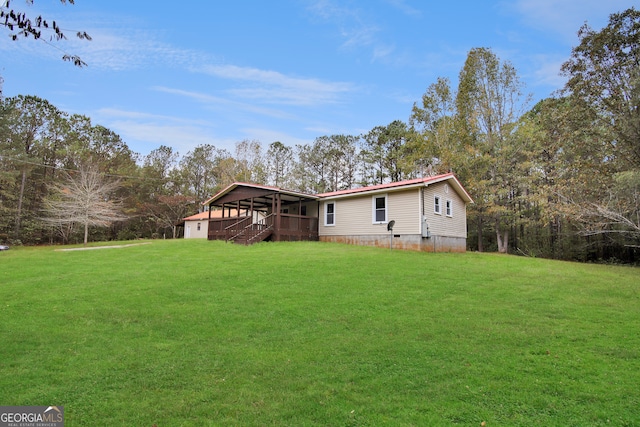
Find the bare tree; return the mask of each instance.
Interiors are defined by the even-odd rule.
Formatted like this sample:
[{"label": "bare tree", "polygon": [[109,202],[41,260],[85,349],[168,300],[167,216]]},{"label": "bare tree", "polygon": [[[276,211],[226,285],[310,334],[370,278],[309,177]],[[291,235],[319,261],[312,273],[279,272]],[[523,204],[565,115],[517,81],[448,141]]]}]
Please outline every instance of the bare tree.
[{"label": "bare tree", "polygon": [[580,234],[584,236],[605,234],[611,237],[615,235],[620,236],[624,245],[632,247],[639,247],[640,239],[640,172],[629,172],[618,173],[614,177],[614,183],[611,187],[608,199],[598,203],[586,202],[579,203],[566,199],[566,203],[571,209],[572,216],[582,228]]},{"label": "bare tree", "polygon": [[[44,41],[48,44],[57,41],[67,39],[66,35],[55,21],[48,21],[40,15],[33,19],[29,18],[24,12],[11,8],[9,0],[2,0],[0,3],[0,27],[5,27],[9,32],[10,38],[15,41],[21,38],[31,38]],[[64,61],[71,62],[76,66],[81,67],[88,65],[78,56],[70,54],[65,52],[62,58]],[[91,37],[84,31],[77,31],[75,35],[82,40],[91,40]],[[59,0],[63,4],[68,3],[73,5],[75,0]],[[26,0],[27,5],[32,5],[34,0]],[[46,38],[46,32],[50,35]],[[43,30],[45,34],[43,37]]]},{"label": "bare tree", "polygon": [[147,222],[154,225],[154,233],[161,229],[172,228],[172,239],[177,237],[177,224],[183,218],[189,215],[195,203],[192,197],[181,195],[159,195],[157,200],[146,204],[145,208],[147,212]]},{"label": "bare tree", "polygon": [[87,244],[89,226],[106,227],[112,223],[126,219],[124,215],[120,213],[119,202],[111,198],[120,183],[116,181],[108,181],[96,170],[90,168],[82,167],[79,171],[67,174],[67,178],[64,183],[53,186],[51,194],[44,202],[44,209],[46,213],[45,222],[61,230],[65,225],[80,224],[84,225],[84,244]]}]

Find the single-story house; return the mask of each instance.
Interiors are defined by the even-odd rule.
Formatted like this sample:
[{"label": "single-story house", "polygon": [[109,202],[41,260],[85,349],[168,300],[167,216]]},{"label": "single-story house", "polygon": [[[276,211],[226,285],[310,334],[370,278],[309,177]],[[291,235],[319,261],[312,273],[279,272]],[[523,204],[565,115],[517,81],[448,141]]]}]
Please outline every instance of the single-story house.
[{"label": "single-story house", "polygon": [[184,238],[207,238],[208,234],[208,227],[210,218],[221,217],[222,212],[211,212],[211,216],[209,212],[205,211],[182,219],[184,226]]},{"label": "single-story house", "polygon": [[[184,227],[184,238],[207,238],[209,225],[211,219],[222,218],[223,212],[220,210],[215,210],[211,211],[204,211],[184,218],[176,225]],[[232,215],[236,214],[234,211]],[[229,215],[228,211],[226,215]]]},{"label": "single-story house", "polygon": [[462,252],[466,250],[466,205],[474,201],[452,173],[429,177],[313,195],[285,190],[275,187],[244,183],[234,183],[204,202],[211,212],[221,212],[216,216],[202,218],[209,223],[207,237],[212,240],[221,239],[238,243],[249,244],[264,240],[281,241],[314,240],[435,252]]}]

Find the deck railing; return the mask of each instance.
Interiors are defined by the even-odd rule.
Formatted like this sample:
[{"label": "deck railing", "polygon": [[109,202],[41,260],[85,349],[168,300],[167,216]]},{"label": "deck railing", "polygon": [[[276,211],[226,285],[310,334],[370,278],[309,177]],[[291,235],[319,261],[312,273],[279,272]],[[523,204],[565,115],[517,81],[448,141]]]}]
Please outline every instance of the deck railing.
[{"label": "deck railing", "polygon": [[250,217],[235,217],[231,218],[220,218],[210,219],[209,223],[208,234],[208,240],[226,240],[228,231],[227,228],[236,224],[240,221],[247,219],[251,220]]},{"label": "deck railing", "polygon": [[285,214],[280,214],[280,224],[275,224],[274,227],[275,240],[286,241],[299,241],[318,240],[318,218],[305,216]]},{"label": "deck railing", "polygon": [[225,240],[232,241],[239,237],[243,233],[245,228],[251,226],[252,221],[253,217],[249,216],[238,220],[236,223],[230,225],[225,228]]},{"label": "deck railing", "polygon": [[246,226],[243,235],[235,242],[245,244],[251,244],[259,242],[264,240],[273,233],[274,214],[270,214],[256,222]]},{"label": "deck railing", "polygon": [[249,239],[249,243],[254,243],[255,237],[252,239],[250,235],[256,235],[262,232],[267,227],[273,229],[272,239],[276,241],[295,241],[318,240],[318,218],[305,216],[286,214],[279,214],[279,222],[276,215],[272,214],[254,223],[251,216],[228,218],[218,218],[210,220],[208,236],[209,240],[233,240],[240,237],[245,229],[254,230],[247,233]]}]

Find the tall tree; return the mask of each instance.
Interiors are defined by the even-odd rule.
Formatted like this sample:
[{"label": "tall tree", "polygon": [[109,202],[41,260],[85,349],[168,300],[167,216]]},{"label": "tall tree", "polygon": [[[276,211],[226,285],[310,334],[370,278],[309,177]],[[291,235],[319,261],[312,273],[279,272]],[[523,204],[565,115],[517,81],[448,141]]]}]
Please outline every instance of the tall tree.
[{"label": "tall tree", "polygon": [[523,86],[513,65],[507,61],[503,62],[488,48],[474,48],[469,53],[460,75],[460,80],[456,100],[459,127],[458,134],[470,156],[470,163],[466,166],[474,170],[474,177],[470,185],[476,196],[476,203],[474,207],[478,230],[478,249],[482,250],[482,230],[486,221],[493,223],[499,252],[508,252],[509,234],[514,216],[514,178],[518,175],[514,167],[518,165],[516,154],[518,150],[512,137],[517,120],[526,104],[521,91]]},{"label": "tall tree", "polygon": [[225,149],[218,150],[215,162],[214,171],[213,169],[216,185],[216,190],[219,190],[239,180],[239,176],[243,171],[242,165],[233,157],[229,151]]},{"label": "tall tree", "polygon": [[179,154],[173,151],[173,148],[163,145],[158,148],[153,150],[144,157],[142,168],[142,176],[145,182],[148,194],[152,197],[156,197],[162,195],[167,195],[170,191],[174,191],[174,187],[169,185],[170,177],[171,172],[176,165]]},{"label": "tall tree", "polygon": [[571,58],[563,64],[562,70],[569,79],[566,85],[566,91],[597,110],[606,124],[610,127],[614,134],[620,160],[629,161],[629,167],[640,167],[640,11],[631,8],[623,12],[611,15],[607,26],[600,31],[595,31],[586,24],[579,31],[580,44],[572,50]]},{"label": "tall tree", "polygon": [[[42,196],[42,176],[46,175],[42,168],[42,163],[39,157],[52,123],[62,113],[47,101],[37,97],[20,95],[16,97],[8,99],[9,128],[7,138],[3,141],[1,147],[3,156],[11,160],[13,170],[19,175],[16,193],[15,217],[13,234],[16,239],[21,239],[21,229],[26,201],[32,201],[36,205]],[[30,179],[34,171],[40,172],[36,179]],[[27,191],[29,184],[31,191]]]},{"label": "tall tree", "polygon": [[608,233],[612,235],[625,235],[629,238],[628,245],[638,246],[637,230],[634,225],[640,213],[640,207],[636,203],[634,182],[640,174],[640,11],[631,8],[623,12],[612,14],[606,27],[599,31],[595,31],[585,24],[579,31],[580,44],[572,50],[571,58],[563,65],[562,70],[569,79],[565,88],[566,92],[580,103],[596,112],[595,120],[588,125],[603,129],[603,138],[609,147],[604,147],[602,163],[608,165],[612,171],[606,193],[599,194],[599,200],[584,198],[578,202],[578,217],[585,226],[584,233]]},{"label": "tall tree", "polygon": [[262,146],[259,140],[244,140],[235,144],[235,157],[238,163],[239,173],[238,178],[244,182],[264,184],[266,181],[267,167],[264,160]]},{"label": "tall tree", "polygon": [[464,171],[459,166],[464,153],[460,152],[455,126],[456,106],[454,101],[456,96],[450,85],[450,81],[446,78],[438,78],[436,83],[429,86],[422,98],[421,106],[414,104],[409,123],[416,133],[416,137],[411,140],[409,153],[414,164],[426,170],[424,173],[446,173],[454,170],[459,174]]},{"label": "tall tree", "polygon": [[268,180],[270,184],[279,187],[289,184],[290,173],[293,166],[293,150],[279,141],[275,141],[269,145],[267,153]]},{"label": "tall tree", "polygon": [[377,126],[363,136],[364,144],[362,155],[365,162],[369,165],[369,169],[364,178],[365,184],[381,184],[387,182],[394,182],[402,180],[408,175],[408,171],[404,169],[403,157],[407,154],[407,149],[406,145],[410,135],[410,131],[405,123],[399,120],[395,120],[386,126]]},{"label": "tall tree", "polygon": [[385,167],[385,153],[383,141],[384,126],[376,126],[367,133],[363,135],[363,148],[361,154],[364,165],[362,184],[364,185],[383,184],[388,177]]},{"label": "tall tree", "polygon": [[360,162],[359,150],[358,145],[360,138],[352,135],[344,135],[333,135],[329,138],[332,142],[331,154],[333,159],[331,168],[332,172],[333,191],[352,188],[357,184]]},{"label": "tall tree", "polygon": [[181,160],[179,164],[185,187],[183,194],[188,195],[193,195],[198,202],[203,202],[209,196],[215,193],[216,185],[214,170],[217,158],[217,150],[213,145],[207,144],[202,144],[186,154]]}]

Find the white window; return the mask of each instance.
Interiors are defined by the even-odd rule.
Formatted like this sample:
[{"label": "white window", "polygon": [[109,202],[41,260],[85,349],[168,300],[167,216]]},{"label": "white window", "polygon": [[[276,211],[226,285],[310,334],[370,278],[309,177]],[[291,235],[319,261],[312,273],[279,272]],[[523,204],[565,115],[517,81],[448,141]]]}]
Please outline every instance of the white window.
[{"label": "white window", "polygon": [[435,196],[434,199],[434,213],[440,215],[441,213],[441,201],[440,196]]},{"label": "white window", "polygon": [[329,202],[325,203],[325,226],[334,226],[335,224],[335,202]]},{"label": "white window", "polygon": [[387,195],[381,196],[374,196],[372,201],[373,205],[373,224],[387,223]]},{"label": "white window", "polygon": [[446,216],[451,217],[452,215],[452,200],[447,199],[446,202],[445,208]]}]

